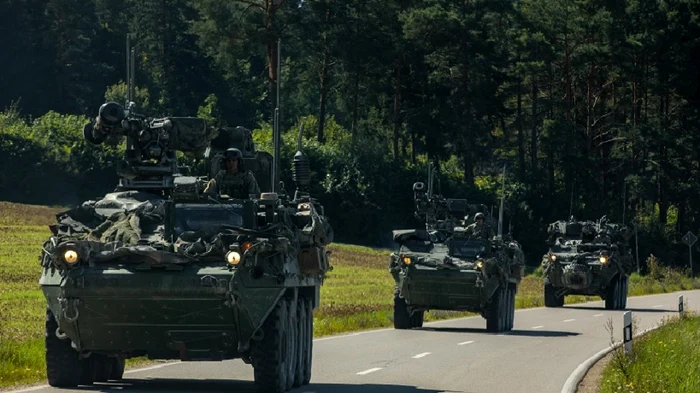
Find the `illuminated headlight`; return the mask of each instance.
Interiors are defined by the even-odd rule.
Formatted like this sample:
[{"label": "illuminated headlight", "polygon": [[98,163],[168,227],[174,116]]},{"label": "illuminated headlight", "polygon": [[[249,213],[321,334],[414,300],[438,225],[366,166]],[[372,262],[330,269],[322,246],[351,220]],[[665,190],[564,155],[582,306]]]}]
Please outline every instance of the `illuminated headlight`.
[{"label": "illuminated headlight", "polygon": [[605,256],[600,256],[599,261],[601,262],[599,263],[606,264],[608,260],[609,259]]},{"label": "illuminated headlight", "polygon": [[552,262],[556,261],[557,260],[557,256],[553,254],[550,254],[549,257]]},{"label": "illuminated headlight", "polygon": [[64,251],[63,258],[64,262],[68,264],[68,265],[72,265],[76,263],[78,261],[79,257],[77,251],[71,249]]},{"label": "illuminated headlight", "polygon": [[479,270],[480,269],[483,267],[483,260],[477,260],[476,262],[476,266]]},{"label": "illuminated headlight", "polygon": [[240,262],[241,258],[241,256],[238,252],[232,251],[231,251],[226,254],[226,260],[229,265],[236,265]]},{"label": "illuminated headlight", "polygon": [[402,259],[404,263],[410,265],[411,263],[412,262],[410,257],[404,256]]}]

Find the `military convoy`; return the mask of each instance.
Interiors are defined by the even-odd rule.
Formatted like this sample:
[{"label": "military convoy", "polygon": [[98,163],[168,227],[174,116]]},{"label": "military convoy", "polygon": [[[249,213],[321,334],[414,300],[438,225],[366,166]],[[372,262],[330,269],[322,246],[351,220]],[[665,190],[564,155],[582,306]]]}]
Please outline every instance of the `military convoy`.
[{"label": "military convoy", "polygon": [[605,216],[597,221],[581,221],[571,217],[568,221],[560,220],[550,224],[548,230],[549,236],[548,240],[549,250],[543,257],[542,264],[545,277],[544,284],[545,307],[563,307],[566,295],[576,295],[599,296],[604,300],[606,309],[615,310],[625,309],[628,294],[629,276],[634,268],[632,255],[628,243],[632,233],[626,225],[608,222]]},{"label": "military convoy", "polygon": [[443,310],[476,312],[486,319],[487,330],[494,332],[508,331],[513,328],[515,309],[515,298],[524,270],[524,256],[519,244],[514,241],[504,241],[500,234],[492,238],[468,236],[459,219],[467,213],[472,213],[471,217],[486,208],[482,205],[468,205],[465,199],[448,199],[432,193],[433,174],[431,165],[429,169],[427,193],[425,185],[419,182],[414,184],[414,198],[418,217],[426,220],[426,229],[393,230],[393,238],[399,247],[390,257],[389,270],[395,281],[393,322],[396,329],[408,329],[422,327],[425,310]]},{"label": "military convoy", "polygon": [[[204,119],[189,117],[149,118],[136,113],[130,85],[126,109],[111,101],[101,106],[96,121],[85,126],[84,138],[92,144],[115,143],[127,138],[124,159],[118,166],[120,181],[114,192],[57,215],[57,222],[50,226],[53,235],[42,246],[40,285],[47,301],[45,335],[47,376],[50,386],[69,387],[122,378],[127,358],[145,356],[151,359],[178,359],[184,361],[217,361],[240,358],[253,367],[255,384],[264,392],[280,392],[309,383],[311,376],[313,329],[313,310],[319,306],[319,290],[330,267],[325,247],[334,237],[323,208],[306,190],[310,181],[310,164],[300,147],[294,158],[293,176],[298,188],[293,195],[287,195],[282,184],[272,182],[279,167],[270,154],[256,150],[250,131],[243,128],[211,128]],[[208,179],[218,170],[221,153],[229,148],[238,148],[258,180],[263,193],[250,199],[234,199],[225,195],[211,196],[201,192]],[[184,176],[178,168],[176,151],[204,158],[212,171],[206,176]]]}]

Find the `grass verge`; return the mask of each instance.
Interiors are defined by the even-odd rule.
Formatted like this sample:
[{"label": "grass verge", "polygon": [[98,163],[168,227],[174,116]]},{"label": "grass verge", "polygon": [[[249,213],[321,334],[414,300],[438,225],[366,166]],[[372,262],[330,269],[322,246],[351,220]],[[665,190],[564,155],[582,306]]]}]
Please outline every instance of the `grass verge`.
[{"label": "grass verge", "polygon": [[696,316],[674,317],[666,320],[663,326],[635,340],[632,352],[629,356],[625,355],[622,348],[616,349],[610,361],[601,375],[599,393],[661,392],[686,393],[695,393],[700,391],[700,324],[700,317]]},{"label": "grass verge", "polygon": [[[55,214],[64,209],[0,202],[0,389],[18,386],[45,380],[43,333],[45,301],[37,283],[40,272],[38,259],[42,243],[50,234],[47,225],[53,222]],[[332,253],[330,262],[334,266],[321,290],[321,305],[314,315],[316,337],[346,332],[392,326],[393,302],[393,280],[387,269],[389,252],[358,246],[334,244],[329,247]],[[629,294],[634,295],[669,292],[693,288],[692,282],[678,273],[668,271],[659,273],[663,277],[659,280],[632,275]],[[533,274],[523,279],[516,301],[517,308],[543,307],[542,279]],[[473,315],[468,313],[443,311],[426,312],[426,321],[431,321]],[[566,298],[567,304],[599,299],[591,297],[571,296]],[[146,358],[129,359],[130,366],[147,363]]]}]

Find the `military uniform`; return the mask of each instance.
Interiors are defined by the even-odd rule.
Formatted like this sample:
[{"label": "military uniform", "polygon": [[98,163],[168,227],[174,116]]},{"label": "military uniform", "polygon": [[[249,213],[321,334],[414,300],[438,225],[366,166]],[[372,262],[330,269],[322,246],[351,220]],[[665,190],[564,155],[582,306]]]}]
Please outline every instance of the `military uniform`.
[{"label": "military uniform", "polygon": [[465,233],[468,238],[479,238],[487,240],[493,238],[495,234],[491,227],[485,223],[479,224],[475,222],[466,227]]},{"label": "military uniform", "polygon": [[221,170],[215,175],[214,179],[215,183],[206,191],[213,194],[225,194],[233,198],[242,199],[248,199],[250,194],[259,195],[260,193],[260,189],[254,176],[251,171],[230,173],[225,170]]}]

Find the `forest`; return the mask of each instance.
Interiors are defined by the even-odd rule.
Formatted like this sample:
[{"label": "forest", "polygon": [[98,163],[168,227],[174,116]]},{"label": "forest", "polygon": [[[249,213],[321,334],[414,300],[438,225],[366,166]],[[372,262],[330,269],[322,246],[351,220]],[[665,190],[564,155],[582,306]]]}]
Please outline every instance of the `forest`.
[{"label": "forest", "polygon": [[[120,148],[92,147],[82,139],[82,128],[106,100],[126,102],[126,37],[128,33],[136,54],[136,102],[140,112],[153,116],[203,116],[215,124],[252,128],[259,149],[271,152],[271,131],[278,88],[281,106],[283,180],[291,185],[291,161],[300,124],[304,124],[304,149],[312,161],[314,194],[322,201],[335,229],[336,241],[391,248],[390,230],[424,225],[413,217],[412,183],[426,180],[428,161],[438,167],[437,191],[445,196],[493,206],[496,217],[500,195],[505,192],[507,212],[505,226],[523,246],[529,265],[540,263],[548,223],[571,216],[593,220],[603,217],[638,227],[639,261],[652,253],[667,265],[688,266],[688,248],[680,239],[688,231],[700,231],[700,121],[700,0],[168,0],[0,0],[0,39],[5,52],[0,70],[0,200],[47,205],[69,205],[100,196],[114,188]],[[506,168],[505,191],[501,186],[504,164]]]}]

